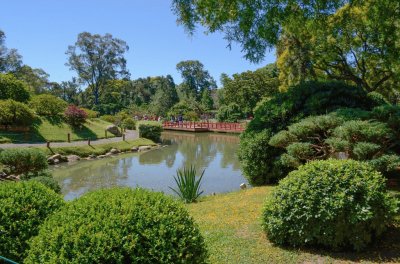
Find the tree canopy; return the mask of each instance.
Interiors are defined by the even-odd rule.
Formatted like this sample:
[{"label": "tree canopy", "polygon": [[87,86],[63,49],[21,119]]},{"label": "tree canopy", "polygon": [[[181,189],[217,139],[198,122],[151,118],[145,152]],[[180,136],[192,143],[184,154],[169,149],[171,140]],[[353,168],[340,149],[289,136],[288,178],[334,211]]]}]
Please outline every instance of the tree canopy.
[{"label": "tree canopy", "polygon": [[255,62],[262,61],[268,49],[276,48],[278,60],[277,64],[280,71],[281,90],[285,90],[291,85],[295,85],[303,81],[325,79],[346,81],[361,87],[370,92],[375,91],[382,93],[392,101],[399,100],[400,52],[400,2],[387,0],[376,1],[372,0],[318,0],[314,1],[302,0],[257,0],[253,1],[243,0],[173,0],[173,10],[178,17],[178,21],[192,34],[195,30],[197,25],[203,25],[209,32],[222,31],[229,43],[235,42],[240,44],[248,60]]},{"label": "tree canopy", "polygon": [[69,58],[66,64],[72,70],[76,71],[81,81],[85,82],[92,89],[94,97],[94,104],[99,105],[99,92],[102,85],[108,80],[127,77],[129,74],[126,68],[126,60],[124,56],[125,52],[127,52],[129,48],[125,41],[114,37],[110,34],[105,34],[104,36],[97,34],[92,34],[87,32],[83,32],[78,35],[78,38],[75,44],[68,47],[67,54]]},{"label": "tree canopy", "polygon": [[278,76],[278,71],[275,64],[270,64],[255,71],[248,71],[241,73],[235,74],[231,77],[224,74],[221,76],[221,80],[223,87],[222,91],[224,94],[224,101],[226,105],[233,103],[237,104],[241,109],[244,112],[248,114],[252,114],[255,107],[259,101],[265,97],[270,97],[278,92],[279,83]]},{"label": "tree canopy", "polygon": [[185,61],[182,61],[177,64],[176,68],[180,73],[182,77],[183,81],[179,88],[181,93],[181,97],[186,98],[194,98],[198,101],[200,101],[204,90],[206,89],[209,90],[216,89],[217,87],[214,78],[210,75],[208,71],[204,69],[204,65],[200,61],[196,60],[189,60]]}]

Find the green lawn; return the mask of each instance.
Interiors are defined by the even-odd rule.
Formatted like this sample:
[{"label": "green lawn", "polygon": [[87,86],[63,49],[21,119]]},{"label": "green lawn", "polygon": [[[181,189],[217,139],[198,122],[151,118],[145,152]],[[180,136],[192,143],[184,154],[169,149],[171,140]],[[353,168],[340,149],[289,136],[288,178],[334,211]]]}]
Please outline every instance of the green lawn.
[{"label": "green lawn", "polygon": [[388,231],[381,241],[377,241],[366,251],[362,253],[342,252],[331,252],[323,250],[298,249],[277,247],[270,243],[262,230],[260,218],[264,199],[274,187],[268,186],[254,188],[243,191],[213,196],[205,197],[198,203],[187,205],[190,213],[199,225],[203,235],[209,248],[211,263],[272,263],[276,264],[299,263],[400,263],[400,217],[398,217],[396,225]]},{"label": "green lawn", "polygon": [[92,154],[101,155],[107,153],[110,149],[115,148],[121,151],[129,151],[132,147],[150,145],[156,145],[153,141],[143,138],[133,140],[114,142],[105,144],[101,144],[89,146],[87,145],[83,146],[67,147],[51,148],[49,149],[45,147],[38,148],[45,151],[47,155],[52,155],[50,154],[58,153],[62,155],[77,155],[81,157],[86,157]]},{"label": "green lawn", "polygon": [[[30,132],[25,133],[21,133],[5,131],[0,131],[0,143],[6,143],[13,142],[17,143],[26,142],[46,142],[44,141],[60,142],[67,141],[67,134],[70,133],[72,141],[83,140],[89,138],[93,139],[105,138],[105,130],[107,126],[111,124],[100,119],[87,120],[84,126],[80,129],[73,129],[67,124],[60,119],[39,118],[34,124]],[[114,136],[108,132],[108,137],[112,137]]]}]

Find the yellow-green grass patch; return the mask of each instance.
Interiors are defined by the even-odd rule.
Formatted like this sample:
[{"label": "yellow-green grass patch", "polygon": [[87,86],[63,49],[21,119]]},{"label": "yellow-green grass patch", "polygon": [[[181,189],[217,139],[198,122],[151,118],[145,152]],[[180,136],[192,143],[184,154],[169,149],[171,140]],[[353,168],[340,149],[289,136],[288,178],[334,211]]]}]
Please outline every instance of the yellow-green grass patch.
[{"label": "yellow-green grass patch", "polygon": [[331,252],[326,250],[285,248],[276,246],[269,242],[261,226],[261,219],[263,203],[267,196],[273,190],[273,186],[251,188],[247,190],[213,196],[204,197],[197,203],[187,205],[190,213],[199,225],[208,246],[210,254],[210,263],[217,263],[292,263],[374,263],[395,262],[400,263],[400,217],[398,217],[396,223],[380,241],[376,241],[366,252],[357,253],[349,252]]},{"label": "yellow-green grass patch", "polygon": [[[38,118],[34,123],[30,131],[28,132],[20,132],[0,131],[0,143],[7,143],[14,142],[12,143],[31,142],[44,142],[48,141],[55,142],[68,142],[68,132],[70,135],[70,141],[84,140],[89,138],[93,140],[98,139],[105,138],[105,133],[106,127],[112,124],[100,119],[88,119],[82,127],[74,129],[60,118]],[[107,137],[115,137],[111,133],[107,133]]]},{"label": "yellow-green grass patch", "polygon": [[153,141],[143,138],[138,139],[125,141],[114,142],[103,144],[98,144],[89,146],[89,145],[82,146],[62,147],[51,147],[50,149],[45,147],[40,147],[40,149],[44,150],[47,155],[50,155],[56,153],[63,155],[77,155],[81,157],[87,157],[92,154],[97,155],[101,155],[105,154],[113,148],[115,148],[121,151],[128,151],[135,147],[141,146],[156,145]]}]

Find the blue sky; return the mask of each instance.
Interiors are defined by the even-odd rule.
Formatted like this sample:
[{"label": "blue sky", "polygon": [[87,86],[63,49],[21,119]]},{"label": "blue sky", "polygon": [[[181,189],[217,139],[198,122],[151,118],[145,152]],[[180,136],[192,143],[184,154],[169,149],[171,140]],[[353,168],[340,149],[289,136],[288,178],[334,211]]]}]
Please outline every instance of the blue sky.
[{"label": "blue sky", "polygon": [[265,60],[259,64],[253,64],[245,60],[238,45],[233,45],[231,51],[226,47],[227,43],[219,33],[206,35],[199,29],[193,37],[188,36],[183,27],[176,24],[176,18],[170,9],[171,0],[5,0],[1,2],[0,27],[6,34],[6,45],[10,48],[16,48],[23,57],[24,63],[36,68],[41,68],[50,74],[50,81],[65,81],[76,75],[65,66],[67,46],[75,43],[78,34],[84,31],[100,34],[110,33],[115,37],[125,40],[131,48],[126,56],[132,80],[141,77],[171,74],[178,84],[181,80],[175,67],[178,62],[183,60],[196,59],[202,62],[214,78],[218,81],[221,73],[231,74],[248,70],[253,70],[275,61],[275,52],[268,53]]}]

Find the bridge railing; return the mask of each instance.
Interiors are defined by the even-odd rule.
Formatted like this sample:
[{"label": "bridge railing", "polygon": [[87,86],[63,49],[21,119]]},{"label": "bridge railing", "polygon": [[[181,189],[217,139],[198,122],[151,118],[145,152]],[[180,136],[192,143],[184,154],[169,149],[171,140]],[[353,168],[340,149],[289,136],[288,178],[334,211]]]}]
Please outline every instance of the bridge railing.
[{"label": "bridge railing", "polygon": [[211,131],[244,131],[244,126],[240,123],[236,123],[220,122],[216,123],[212,122],[199,122],[185,121],[177,122],[165,121],[167,122],[163,122],[163,127],[166,128],[189,128],[187,129],[202,128],[208,129]]}]

